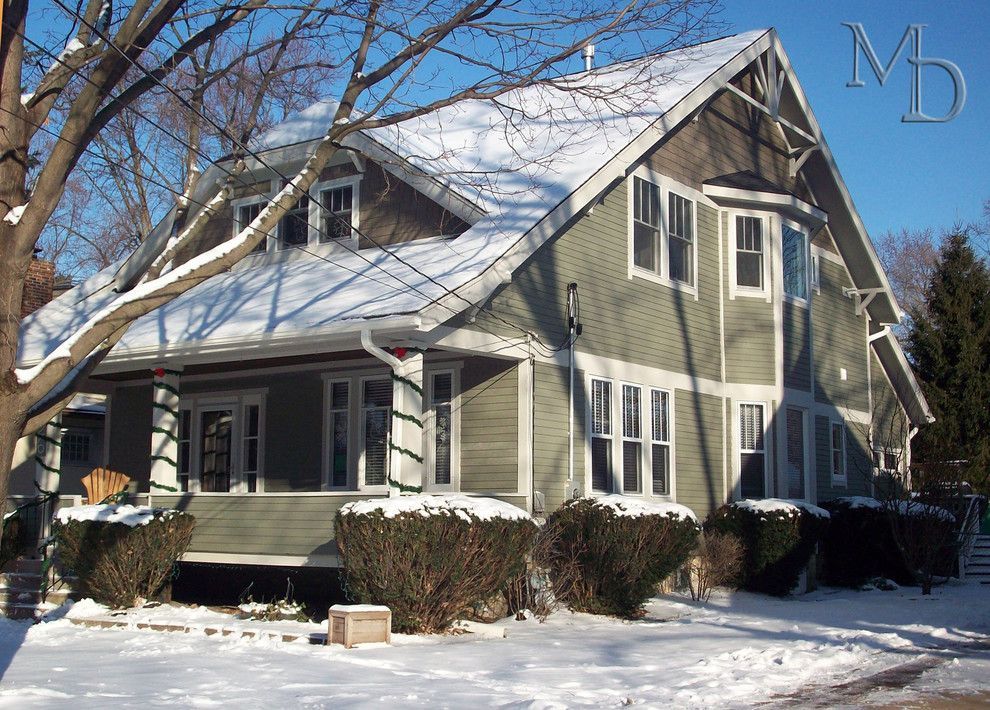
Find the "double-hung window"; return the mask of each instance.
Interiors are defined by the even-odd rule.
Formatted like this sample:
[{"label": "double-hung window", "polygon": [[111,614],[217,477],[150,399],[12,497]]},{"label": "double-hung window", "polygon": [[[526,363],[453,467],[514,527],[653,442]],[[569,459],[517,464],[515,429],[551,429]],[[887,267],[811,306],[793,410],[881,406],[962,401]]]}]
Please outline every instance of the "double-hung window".
[{"label": "double-hung window", "polygon": [[319,194],[320,216],[319,220],[320,226],[319,242],[323,243],[351,238],[353,225],[353,205],[354,189],[352,185],[345,185],[321,190]]},{"label": "double-hung window", "polygon": [[431,373],[430,378],[430,397],[431,419],[429,451],[431,486],[438,488],[450,487],[453,483],[453,446],[454,440],[453,373],[448,371]]},{"label": "double-hung window", "polygon": [[[263,201],[255,201],[244,204],[241,204],[235,208],[235,232],[238,233],[247,227],[257,218],[265,204]],[[268,240],[267,236],[260,240],[253,250],[253,252],[266,252]]]},{"label": "double-hung window", "polygon": [[693,202],[673,192],[668,192],[667,230],[668,258],[668,275],[671,280],[680,282],[690,286],[694,286],[694,220],[693,216],[694,208]]},{"label": "double-hung window", "polygon": [[346,380],[333,380],[327,384],[327,413],[329,432],[327,449],[329,487],[339,489],[348,487],[349,482],[350,460],[349,422],[350,416],[350,382]]},{"label": "double-hung window", "polygon": [[670,481],[671,445],[670,418],[670,393],[664,390],[651,389],[651,400],[652,425],[651,434],[651,464],[652,494],[657,495],[671,495]]},{"label": "double-hung window", "polygon": [[785,224],[782,227],[782,265],[783,287],[784,294],[795,299],[807,300],[808,294],[808,246],[806,233]]},{"label": "double-hung window", "polygon": [[845,427],[843,423],[839,422],[830,422],[830,453],[831,477],[833,485],[846,485],[847,480],[846,475],[845,446]]},{"label": "double-hung window", "polygon": [[592,487],[594,491],[607,492],[612,489],[612,482],[611,463],[612,457],[611,390],[612,386],[610,380],[591,379],[591,469]]},{"label": "double-hung window", "polygon": [[735,276],[737,288],[764,292],[766,286],[765,261],[766,242],[765,237],[764,221],[761,217],[745,215],[735,215]]},{"label": "double-hung window", "polygon": [[307,244],[309,236],[309,196],[303,195],[298,201],[285,215],[280,221],[278,226],[279,242],[280,249],[302,246]]},{"label": "double-hung window", "polygon": [[643,441],[641,419],[641,388],[633,385],[622,384],[622,487],[624,493],[642,493],[642,453]]},{"label": "double-hung window", "polygon": [[363,452],[363,481],[366,486],[385,485],[388,480],[390,435],[391,431],[392,381],[387,378],[364,380],[362,384],[362,400],[361,409]]},{"label": "double-hung window", "polygon": [[633,186],[633,260],[636,267],[654,272],[659,275],[661,271],[661,213],[660,186],[638,177],[634,177]]},{"label": "double-hung window", "polygon": [[766,460],[764,426],[765,405],[761,403],[740,403],[738,411],[739,415],[739,465],[741,494],[743,498],[760,497],[765,496],[765,482]]}]

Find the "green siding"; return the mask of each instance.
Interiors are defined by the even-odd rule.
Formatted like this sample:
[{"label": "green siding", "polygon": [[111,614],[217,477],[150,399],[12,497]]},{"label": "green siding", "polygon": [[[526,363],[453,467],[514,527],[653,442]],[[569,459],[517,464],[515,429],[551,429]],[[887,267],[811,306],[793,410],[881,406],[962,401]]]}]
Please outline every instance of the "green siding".
[{"label": "green siding", "polygon": [[111,469],[124,473],[134,481],[138,481],[144,484],[141,488],[147,488],[150,471],[152,409],[152,387],[149,379],[148,385],[119,387],[112,394],[110,414],[110,440],[108,464]]},{"label": "green siding", "polygon": [[725,499],[723,476],[723,451],[721,398],[678,389],[674,395],[676,470],[676,501],[688,506],[702,519],[714,508],[719,506]]},{"label": "green siding", "polygon": [[333,523],[336,512],[347,502],[370,498],[367,494],[356,493],[352,495],[310,496],[194,495],[175,496],[153,495],[153,505],[174,508],[192,514],[197,522],[189,552],[255,555],[282,555],[303,556],[336,554],[336,548],[333,542]]},{"label": "green siding", "polygon": [[583,493],[584,488],[585,410],[585,373],[575,372],[574,460],[575,479],[569,487],[567,481],[568,453],[568,369],[537,363],[534,369],[534,474],[535,490],[545,494],[547,514],[573,495],[574,488]]},{"label": "green siding", "polygon": [[830,430],[831,418],[823,416],[815,416],[815,466],[819,500],[827,500],[837,497],[857,495],[859,496],[870,495],[870,486],[871,468],[869,456],[865,449],[865,427],[851,422],[846,422],[845,446],[846,450],[846,486],[833,486],[831,476],[831,449]]},{"label": "green siding", "polygon": [[[718,246],[716,212],[700,205],[697,214],[699,253],[699,298],[646,279],[628,276],[628,204],[627,181],[612,189],[589,213],[582,216],[551,239],[514,273],[512,282],[492,299],[493,312],[534,331],[547,343],[560,342],[565,333],[567,283],[578,283],[583,331],[576,348],[583,352],[715,379],[720,376],[718,324]],[[493,328],[491,319],[482,319],[485,328]]]},{"label": "green siding", "polygon": [[461,374],[460,424],[461,428],[460,447],[461,490],[467,491],[515,492],[518,488],[518,372],[516,363],[478,358],[470,358],[465,361]]},{"label": "green siding", "polygon": [[810,315],[807,307],[786,300],[782,305],[782,329],[784,368],[784,387],[811,391]]},{"label": "green siding", "polygon": [[903,449],[910,427],[894,391],[886,377],[876,356],[871,351],[871,394],[873,401],[873,413],[872,417],[873,429],[872,440],[876,447],[888,447],[896,449]]},{"label": "green siding", "polygon": [[[855,299],[846,297],[842,290],[851,285],[843,267],[823,258],[820,262],[821,292],[812,296],[813,318],[815,396],[817,401],[832,404],[838,407],[867,411],[869,407],[867,374],[866,331],[865,316],[855,316]],[[847,370],[847,379],[843,381],[840,375],[841,367]]]}]

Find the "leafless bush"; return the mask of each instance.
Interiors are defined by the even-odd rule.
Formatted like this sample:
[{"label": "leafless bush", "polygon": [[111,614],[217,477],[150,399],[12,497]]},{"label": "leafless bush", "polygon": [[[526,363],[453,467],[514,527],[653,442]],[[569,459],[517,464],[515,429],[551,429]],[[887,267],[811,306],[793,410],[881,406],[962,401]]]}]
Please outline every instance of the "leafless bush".
[{"label": "leafless bush", "polygon": [[701,537],[695,555],[686,563],[686,568],[690,592],[693,600],[707,602],[714,588],[720,586],[737,586],[742,569],[745,551],[742,543],[738,537],[729,533],[708,532]]},{"label": "leafless bush", "polygon": [[524,571],[509,581],[503,591],[509,614],[517,614],[529,609],[541,622],[559,608],[559,598],[566,598],[579,578],[579,571],[575,559],[569,566],[558,560],[559,571],[551,580],[550,567],[559,546],[560,532],[555,528],[543,527],[538,535]]}]

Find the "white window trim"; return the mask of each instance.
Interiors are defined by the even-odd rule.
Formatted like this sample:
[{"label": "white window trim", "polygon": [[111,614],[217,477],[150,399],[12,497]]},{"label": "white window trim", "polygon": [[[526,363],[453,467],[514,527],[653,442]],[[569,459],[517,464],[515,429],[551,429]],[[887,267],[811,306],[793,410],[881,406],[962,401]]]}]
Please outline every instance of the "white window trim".
[{"label": "white window trim", "polygon": [[734,482],[733,486],[734,496],[736,500],[742,499],[742,483],[741,479],[742,467],[742,453],[757,453],[757,450],[743,450],[741,444],[741,409],[743,405],[759,405],[763,411],[763,441],[764,447],[762,451],[764,458],[763,474],[764,496],[765,498],[771,490],[769,476],[769,457],[770,453],[768,444],[770,440],[769,427],[770,423],[767,414],[769,409],[768,402],[757,400],[735,400],[733,410],[733,430],[734,452],[733,458],[734,468]]},{"label": "white window trim", "polygon": [[[758,298],[770,302],[772,298],[772,291],[773,275],[771,270],[773,245],[779,240],[779,220],[775,214],[763,211],[734,209],[727,211],[728,218],[729,274],[729,294],[730,300],[738,298]],[[737,257],[736,220],[738,216],[747,217],[755,217],[763,220],[763,288],[757,288],[737,285],[736,265]]]},{"label": "white window trim", "polygon": [[[311,186],[309,193],[309,246],[351,251],[359,248],[360,212],[360,185],[363,174],[356,174],[322,182],[318,182]],[[321,208],[320,195],[322,191],[348,186],[352,187],[352,199],[351,222],[352,231],[350,240],[334,240],[321,242],[320,212]]]},{"label": "white window trim", "polygon": [[[676,475],[675,420],[674,391],[667,388],[652,386],[648,388],[650,395],[650,402],[649,406],[650,418],[649,424],[650,428],[649,446],[650,450],[648,455],[649,469],[649,482],[650,496],[673,502],[676,498]],[[652,447],[654,443],[667,445],[669,450],[668,457],[669,468],[668,473],[668,494],[653,492],[652,460]],[[662,392],[667,394],[668,407],[667,416],[669,441],[663,442],[653,439],[653,433],[652,429],[653,423],[652,400],[653,392]]]},{"label": "white window trim", "polygon": [[[232,210],[231,229],[231,238],[236,237],[240,232],[238,215],[241,208],[255,204],[267,205],[275,198],[270,186],[268,191],[254,195],[247,196],[229,201]],[[278,228],[276,224],[275,229],[267,234],[264,242],[265,250],[249,253],[247,257],[258,256],[277,250],[277,236]]]},{"label": "white window trim", "polygon": [[[814,280],[812,274],[813,267],[812,262],[812,256],[810,248],[811,232],[807,226],[789,219],[779,219],[780,227],[781,251],[781,292],[785,301],[799,305],[806,308],[810,307],[810,296],[812,292]],[[784,225],[804,235],[805,255],[805,291],[808,297],[804,298],[786,293],[783,287],[784,272],[783,255],[783,229]]]},{"label": "white window trim", "polygon": [[[613,494],[648,497],[673,502],[677,499],[675,393],[672,388],[597,374],[588,374],[585,378],[586,391],[584,453],[585,458],[584,475],[584,495],[595,497]],[[622,442],[627,439],[623,436],[622,423],[622,389],[624,385],[640,388],[640,457],[641,493],[624,492],[622,470]],[[652,391],[666,392],[668,396],[669,458],[669,494],[654,493],[652,487]],[[610,439],[611,469],[610,473],[612,488],[608,491],[597,490],[593,488],[591,451],[592,439],[596,437]],[[611,435],[594,435],[592,424],[593,409],[592,381],[610,382],[611,388],[610,413]]]},{"label": "white window trim", "polygon": [[[186,476],[188,480],[187,485],[188,491],[192,491],[193,469],[193,442],[194,434],[193,429],[195,414],[195,408],[190,404],[183,401],[177,409],[179,413],[177,454],[176,467],[176,483],[181,491],[181,477]],[[187,442],[189,447],[189,468],[185,471],[181,471],[181,450],[183,442]],[[183,439],[181,435],[181,418],[183,412],[189,412],[189,439]]]},{"label": "white window trim", "polygon": [[[871,463],[874,469],[886,473],[893,473],[900,476],[904,473],[903,449],[899,447],[886,446],[872,447],[871,455],[880,454],[880,462],[881,466],[877,466],[875,458]],[[884,453],[896,456],[897,465],[897,469],[889,469],[882,466]]]},{"label": "white window trim", "polygon": [[[644,479],[646,468],[645,464],[650,462],[645,451],[644,422],[643,413],[644,387],[640,384],[619,380],[618,396],[619,429],[618,444],[617,448],[618,458],[613,458],[613,489],[623,495],[634,496],[644,496],[646,489]],[[627,441],[639,444],[639,477],[640,491],[626,491],[624,484],[624,445]],[[638,415],[640,434],[638,438],[625,436],[625,415],[624,396],[626,387],[638,389]]]},{"label": "white window trim", "polygon": [[[323,418],[321,456],[322,460],[321,477],[321,491],[343,491],[355,489],[356,468],[355,463],[355,428],[354,423],[360,415],[355,413],[355,397],[354,378],[338,373],[325,373],[323,380]],[[331,408],[332,386],[336,383],[346,383],[348,387],[347,414],[348,421],[347,442],[347,480],[344,486],[333,486],[330,457],[333,440]]]},{"label": "white window trim", "polygon": [[[847,435],[845,422],[841,420],[829,419],[828,440],[830,478],[832,486],[845,488],[848,487],[847,454]],[[833,446],[833,428],[837,426],[841,428],[841,474],[835,474],[834,461],[835,450]]]},{"label": "white window trim", "polygon": [[[425,454],[424,459],[426,472],[425,491],[448,492],[460,492],[460,410],[461,406],[460,373],[459,368],[438,368],[436,369],[424,369],[424,421],[422,450]],[[436,440],[434,435],[435,425],[435,414],[433,402],[434,375],[448,374],[451,378],[451,445],[450,484],[435,484]]]},{"label": "white window trim", "polygon": [[[715,205],[701,193],[685,185],[657,173],[642,165],[627,180],[627,279],[639,278],[690,294],[698,301],[699,257],[698,204]],[[634,262],[634,194],[635,176],[659,186],[660,198],[660,273],[636,266]],[[669,196],[671,192],[692,202],[693,258],[693,285],[688,284],[669,278],[668,214],[669,210]]]},{"label": "white window trim", "polygon": [[179,409],[187,409],[191,411],[189,493],[201,493],[201,450],[202,446],[201,417],[202,412],[229,409],[234,413],[232,425],[231,475],[230,490],[216,492],[221,495],[228,493],[247,493],[247,483],[242,470],[243,444],[243,409],[245,405],[259,405],[259,433],[258,470],[256,474],[256,493],[264,493],[265,481],[266,411],[267,387],[243,391],[199,393],[192,395],[182,395]]}]

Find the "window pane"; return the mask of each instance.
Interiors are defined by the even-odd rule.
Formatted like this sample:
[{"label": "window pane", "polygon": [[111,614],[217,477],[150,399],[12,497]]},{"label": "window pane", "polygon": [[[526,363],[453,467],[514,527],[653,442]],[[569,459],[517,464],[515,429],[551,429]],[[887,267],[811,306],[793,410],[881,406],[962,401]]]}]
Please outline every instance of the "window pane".
[{"label": "window pane", "polygon": [[786,294],[800,298],[807,298],[807,259],[805,237],[804,233],[793,229],[785,225],[782,229],[783,241],[783,287]]},{"label": "window pane", "polygon": [[593,437],[591,443],[592,479],[592,486],[595,491],[607,492],[611,490],[611,440],[598,437]]},{"label": "window pane", "polygon": [[349,382],[334,382],[331,386],[331,409],[347,409],[349,400]]},{"label": "window pane", "polygon": [[452,421],[450,404],[435,405],[435,454],[434,458],[435,474],[435,483],[439,485],[451,484],[451,435]]},{"label": "window pane", "polygon": [[331,484],[334,487],[346,487],[348,483],[348,414],[346,410],[333,412],[332,419]]},{"label": "window pane", "polygon": [[390,417],[389,411],[385,409],[374,409],[365,411],[365,485],[384,485],[386,481],[386,475],[388,463],[388,444]]},{"label": "window pane", "polygon": [[245,405],[245,435],[252,437],[258,436],[259,430],[259,407],[256,405]]},{"label": "window pane", "polygon": [[742,453],[741,458],[741,495],[746,498],[761,497],[765,496],[764,481],[764,453]]},{"label": "window pane", "polygon": [[738,286],[757,288],[764,288],[763,263],[762,219],[756,217],[736,216],[736,280]]},{"label": "window pane", "polygon": [[803,414],[801,410],[787,408],[786,413],[786,440],[788,497],[800,499],[804,497],[805,493],[804,433]]},{"label": "window pane", "polygon": [[438,403],[449,402],[452,397],[452,377],[450,373],[440,373],[433,376],[432,397],[433,403]]},{"label": "window pane", "polygon": [[664,444],[652,444],[652,483],[653,493],[657,495],[668,495],[670,491],[669,488],[669,446]]},{"label": "window pane", "polygon": [[[263,204],[259,202],[241,206],[238,210],[238,227],[242,230],[249,225],[260,213]],[[267,238],[262,238],[254,248],[252,252],[265,252],[267,245]]]},{"label": "window pane", "polygon": [[623,398],[622,423],[624,437],[632,438],[641,439],[640,411],[640,388],[624,384],[622,388]]},{"label": "window pane", "polygon": [[763,265],[762,255],[748,252],[737,252],[737,265],[736,274],[738,286],[757,288],[762,288],[763,284],[762,263]]},{"label": "window pane", "polygon": [[658,251],[656,247],[659,239],[659,231],[647,225],[634,221],[633,234],[634,243],[633,248],[635,266],[652,271],[659,271]]},{"label": "window pane", "polygon": [[391,407],[393,389],[391,380],[385,379],[379,380],[368,380],[364,382],[364,406],[369,407]]},{"label": "window pane", "polygon": [[658,186],[636,176],[634,180],[633,192],[634,196],[633,252],[634,264],[638,267],[660,273],[660,190]]},{"label": "window pane", "polygon": [[245,459],[244,470],[253,472],[258,470],[258,441],[255,437],[245,440]]},{"label": "window pane", "polygon": [[321,195],[322,221],[322,233],[319,240],[323,242],[339,239],[350,238],[352,233],[353,195],[352,185],[323,191]]},{"label": "window pane", "polygon": [[623,441],[623,492],[630,493],[641,493],[641,488],[640,464],[641,460],[641,445],[639,442],[627,441]]},{"label": "window pane", "polygon": [[191,432],[191,410],[187,409],[180,409],[179,426],[179,453],[178,468],[177,472],[180,474],[188,474],[190,470]]},{"label": "window pane", "polygon": [[231,445],[233,412],[229,410],[203,412],[201,420],[202,437],[201,442],[201,491],[206,492],[227,492],[230,488],[231,458]]},{"label": "window pane", "polygon": [[763,407],[759,404],[740,404],[740,449],[748,451],[763,451]]},{"label": "window pane", "polygon": [[611,434],[610,409],[610,400],[611,382],[600,380],[592,380],[592,432],[595,434],[602,434],[607,435]]},{"label": "window pane", "polygon": [[669,278],[693,286],[693,245],[689,242],[670,235],[668,240],[669,250]]},{"label": "window pane", "polygon": [[660,442],[669,442],[670,438],[669,433],[669,396],[667,392],[652,390],[652,440]]}]

